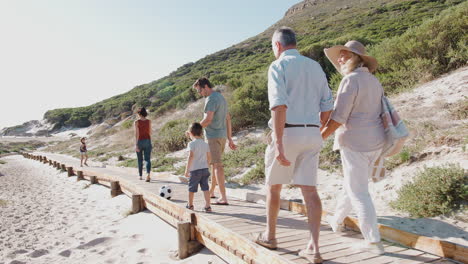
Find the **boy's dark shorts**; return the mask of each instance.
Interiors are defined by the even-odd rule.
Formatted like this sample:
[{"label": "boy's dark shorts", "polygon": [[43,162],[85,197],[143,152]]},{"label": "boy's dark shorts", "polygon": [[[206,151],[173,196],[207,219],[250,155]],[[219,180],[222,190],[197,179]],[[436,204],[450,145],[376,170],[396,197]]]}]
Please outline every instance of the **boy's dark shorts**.
[{"label": "boy's dark shorts", "polygon": [[201,190],[204,191],[208,191],[209,189],[208,179],[210,175],[208,168],[203,168],[205,169],[200,169],[192,171],[190,171],[189,186],[189,192],[197,192],[198,190],[198,185],[200,185]]}]

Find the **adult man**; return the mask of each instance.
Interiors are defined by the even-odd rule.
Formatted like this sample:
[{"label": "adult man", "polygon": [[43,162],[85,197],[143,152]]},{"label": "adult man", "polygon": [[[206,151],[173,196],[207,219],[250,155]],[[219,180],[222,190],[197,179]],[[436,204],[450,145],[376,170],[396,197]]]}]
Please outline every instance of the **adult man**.
[{"label": "adult man", "polygon": [[229,147],[233,150],[237,148],[232,139],[232,135],[231,118],[228,109],[226,100],[219,92],[213,91],[212,86],[208,79],[204,77],[196,80],[193,86],[203,97],[206,97],[204,112],[204,118],[200,123],[205,129],[205,135],[207,139],[211,154],[211,160],[212,170],[215,177],[212,177],[212,190],[209,190],[212,196],[216,182],[219,186],[221,197],[213,204],[222,205],[228,205],[228,202],[225,189],[225,181],[224,170],[222,162],[222,156],[227,139],[229,143]]},{"label": "adult man", "polygon": [[321,263],[318,243],[321,215],[321,201],[316,189],[317,180],[318,160],[322,142],[319,126],[327,121],[333,107],[333,98],[324,73],[319,64],[313,60],[303,56],[296,50],[296,38],[293,29],[282,27],[274,32],[272,39],[272,46],[274,54],[277,59],[270,66],[268,73],[268,94],[271,117],[269,124],[273,131],[271,143],[267,147],[265,155],[265,169],[267,193],[267,227],[264,233],[257,234],[254,242],[271,249],[276,249],[277,245],[276,234],[276,226],[279,210],[282,185],[292,183],[300,188],[304,198],[307,210],[309,229],[311,234],[311,238],[305,250],[300,250],[300,255],[307,258],[313,258],[312,262]]}]

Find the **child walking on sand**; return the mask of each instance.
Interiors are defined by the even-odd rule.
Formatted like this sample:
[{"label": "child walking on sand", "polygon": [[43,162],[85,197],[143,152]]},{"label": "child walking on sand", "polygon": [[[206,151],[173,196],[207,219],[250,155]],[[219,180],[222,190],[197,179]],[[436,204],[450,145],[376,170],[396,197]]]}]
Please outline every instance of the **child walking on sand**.
[{"label": "child walking on sand", "polygon": [[83,159],[84,161],[84,165],[88,166],[87,162],[88,158],[87,151],[86,143],[86,139],[87,138],[83,137],[80,139],[81,143],[80,147],[81,161],[81,167],[83,167]]},{"label": "child walking on sand", "polygon": [[198,123],[192,123],[190,126],[186,134],[190,137],[192,141],[188,145],[189,154],[186,166],[185,175],[189,180],[189,199],[186,208],[193,210],[194,208],[193,203],[194,195],[198,190],[198,184],[200,187],[203,192],[205,200],[204,212],[211,212],[209,188],[208,180],[210,173],[208,168],[211,158],[208,144],[202,139],[203,127]]}]

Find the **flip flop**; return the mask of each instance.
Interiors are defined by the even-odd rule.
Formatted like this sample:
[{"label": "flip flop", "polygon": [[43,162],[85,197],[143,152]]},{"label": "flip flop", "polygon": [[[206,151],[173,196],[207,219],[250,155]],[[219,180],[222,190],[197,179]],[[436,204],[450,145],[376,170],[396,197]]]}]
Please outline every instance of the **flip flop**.
[{"label": "flip flop", "polygon": [[250,235],[251,239],[256,243],[264,247],[272,250],[276,250],[277,248],[277,239],[275,239],[267,240],[263,238],[263,233],[261,232],[259,233]]},{"label": "flip flop", "polygon": [[226,206],[230,204],[226,202],[222,202],[216,201],[215,203],[211,203],[211,204],[216,205],[226,205]]},{"label": "flip flop", "polygon": [[319,252],[317,254],[313,251],[309,249],[303,249],[298,251],[298,256],[302,257],[315,264],[319,264],[323,263],[323,260]]},{"label": "flip flop", "polygon": [[217,198],[217,197],[213,195],[214,196],[210,196],[210,198]]}]

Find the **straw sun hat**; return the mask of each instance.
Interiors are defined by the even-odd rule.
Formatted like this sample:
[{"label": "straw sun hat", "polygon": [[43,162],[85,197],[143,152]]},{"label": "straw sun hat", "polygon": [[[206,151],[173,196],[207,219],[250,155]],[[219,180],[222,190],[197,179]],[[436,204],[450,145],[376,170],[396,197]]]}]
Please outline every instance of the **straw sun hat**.
[{"label": "straw sun hat", "polygon": [[354,53],[360,56],[369,70],[370,72],[374,72],[378,66],[377,60],[373,57],[366,54],[366,50],[363,44],[355,40],[351,40],[344,45],[337,45],[327,49],[324,49],[325,54],[330,61],[340,73],[340,65],[337,61],[340,55],[340,50],[346,50]]}]

